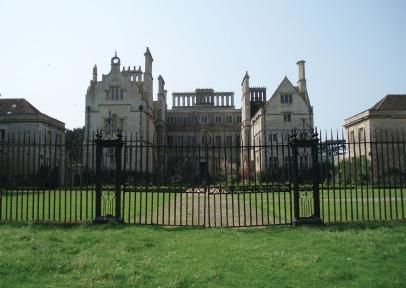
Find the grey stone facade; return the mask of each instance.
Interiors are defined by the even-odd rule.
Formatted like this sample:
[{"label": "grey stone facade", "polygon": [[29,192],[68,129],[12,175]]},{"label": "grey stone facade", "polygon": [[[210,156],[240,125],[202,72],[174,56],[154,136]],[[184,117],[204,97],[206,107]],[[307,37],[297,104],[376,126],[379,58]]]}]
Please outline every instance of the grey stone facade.
[{"label": "grey stone facade", "polygon": [[[249,84],[249,78],[248,73],[245,74],[242,84],[242,107],[243,123],[241,130],[244,148],[242,154],[246,169],[251,171],[262,171],[275,167],[288,165],[286,158],[288,156],[287,151],[281,151],[274,148],[279,145],[288,143],[290,139],[290,135],[294,129],[300,138],[309,137],[314,129],[313,116],[313,109],[310,102],[306,85],[305,70],[304,60],[297,62],[298,68],[298,85],[294,86],[286,76],[269,99],[266,99],[266,88],[251,88]],[[301,155],[305,162],[309,163],[310,155]],[[248,175],[248,171],[244,171],[244,174]]]},{"label": "grey stone facade", "polygon": [[[241,110],[234,107],[234,92],[218,92],[211,89],[197,89],[193,92],[175,92],[172,94],[173,100],[173,105],[172,109],[167,111],[167,142],[168,146],[179,146],[190,147],[191,150],[199,151],[198,155],[194,155],[192,160],[187,156],[188,152],[187,150],[180,155],[174,155],[177,157],[185,157],[192,161],[189,165],[194,168],[193,177],[203,177],[218,174],[227,167],[234,170],[239,160],[240,135],[241,115]],[[218,150],[206,149],[206,145],[218,147]],[[219,165],[213,165],[213,163],[222,163]],[[228,152],[227,156],[224,154]]]},{"label": "grey stone facade", "polygon": [[[96,133],[101,131],[105,135],[116,132],[119,128],[124,138],[140,143],[147,149],[143,153],[139,151],[138,159],[142,159],[143,165],[151,173],[153,169],[153,157],[146,157],[146,155],[152,152],[148,146],[153,144],[156,139],[163,139],[165,130],[166,96],[166,92],[163,87],[165,83],[161,75],[158,78],[159,86],[158,97],[158,101],[153,101],[153,84],[152,67],[153,59],[148,47],[144,53],[145,59],[144,73],[139,65],[138,69],[134,68],[121,66],[121,60],[116,54],[111,60],[111,69],[109,73],[101,76],[101,81],[99,81],[97,68],[96,64],[93,69],[93,78],[90,82],[86,95],[85,134],[84,145],[91,141]],[[127,162],[129,166],[135,167],[135,163]],[[88,157],[84,152],[84,159]],[[90,149],[89,153],[94,153]],[[134,162],[136,157],[131,161]]]},{"label": "grey stone facade", "polygon": [[[191,161],[187,151],[166,157],[162,151],[156,152],[151,145],[170,147],[204,147],[208,145],[219,147],[232,147],[231,155],[225,157],[222,152],[215,155],[201,154],[190,163],[196,177],[203,176],[203,170],[210,174],[215,174],[223,168],[235,169],[240,166],[245,167],[243,173],[270,168],[267,153],[253,149],[252,145],[266,145],[269,139],[287,140],[288,136],[295,128],[303,138],[313,127],[313,112],[307,92],[304,61],[298,61],[299,80],[296,87],[286,77],[268,100],[265,87],[250,87],[248,73],[246,73],[242,82],[242,90],[241,109],[234,106],[234,92],[222,92],[211,89],[197,89],[192,92],[173,92],[172,97],[172,109],[167,108],[165,84],[162,76],[158,76],[158,87],[157,100],[153,101],[152,57],[148,47],[145,56],[145,73],[141,69],[121,68],[120,58],[115,55],[111,60],[111,71],[99,81],[96,65],[93,70],[93,77],[86,95],[86,115],[85,144],[98,129],[107,132],[120,128],[127,139],[135,139],[144,145],[144,149],[152,148],[136,157],[143,167],[148,167],[147,172],[159,170],[164,171],[177,170],[173,163],[181,161]],[[220,168],[210,164],[208,158],[213,162],[221,163]]]},{"label": "grey stone facade", "polygon": [[393,184],[399,181],[400,177],[404,177],[406,170],[404,164],[406,159],[405,154],[405,144],[406,110],[406,95],[387,95],[369,109],[346,119],[344,124],[347,143],[347,152],[345,156],[348,159],[361,159],[371,161],[373,181],[377,184],[381,184],[388,183]]},{"label": "grey stone facade", "polygon": [[65,124],[60,121],[42,113],[32,105],[26,99],[0,99],[0,151],[0,168],[5,174],[6,178],[10,181],[17,181],[21,183],[33,179],[40,169],[50,171],[56,170],[60,176],[59,183],[63,183],[63,177],[65,169]]}]

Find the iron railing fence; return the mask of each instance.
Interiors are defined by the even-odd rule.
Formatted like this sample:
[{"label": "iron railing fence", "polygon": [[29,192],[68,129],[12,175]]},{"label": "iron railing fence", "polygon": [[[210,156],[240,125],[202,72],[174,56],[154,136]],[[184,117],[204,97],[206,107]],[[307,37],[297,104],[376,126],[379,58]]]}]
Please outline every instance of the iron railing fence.
[{"label": "iron railing fence", "polygon": [[[406,177],[405,136],[403,131],[385,130],[366,133],[318,133],[317,163],[311,158],[311,148],[299,147],[297,159],[292,156],[291,137],[283,134],[277,137],[271,132],[260,135],[249,145],[236,145],[239,143],[216,143],[205,141],[188,143],[156,144],[146,143],[130,136],[123,140],[123,146],[118,156],[112,147],[103,147],[100,171],[101,199],[96,197],[96,146],[95,137],[81,145],[66,145],[57,139],[49,139],[48,134],[21,133],[7,133],[0,141],[0,222],[87,222],[95,220],[97,201],[101,201],[101,213],[105,216],[117,216],[127,223],[160,225],[226,227],[260,226],[294,223],[294,197],[293,166],[298,169],[296,178],[299,196],[300,216],[307,217],[314,213],[313,198],[314,178],[319,189],[320,218],[326,223],[368,221],[393,221],[405,219],[405,187]],[[116,198],[120,198],[120,215],[115,215]],[[118,175],[114,164],[119,156],[121,161]],[[118,178],[120,187],[120,197],[116,194]],[[315,165],[319,166],[317,170],[311,168]],[[317,178],[313,175],[317,171]]]}]

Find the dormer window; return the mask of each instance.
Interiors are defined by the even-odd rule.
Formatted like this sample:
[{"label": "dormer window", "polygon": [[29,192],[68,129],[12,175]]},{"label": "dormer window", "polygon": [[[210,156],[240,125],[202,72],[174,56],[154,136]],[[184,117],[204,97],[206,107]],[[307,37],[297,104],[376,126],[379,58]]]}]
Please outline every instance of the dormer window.
[{"label": "dormer window", "polygon": [[284,104],[291,104],[292,102],[292,95],[290,94],[282,94],[281,97],[281,103]]}]

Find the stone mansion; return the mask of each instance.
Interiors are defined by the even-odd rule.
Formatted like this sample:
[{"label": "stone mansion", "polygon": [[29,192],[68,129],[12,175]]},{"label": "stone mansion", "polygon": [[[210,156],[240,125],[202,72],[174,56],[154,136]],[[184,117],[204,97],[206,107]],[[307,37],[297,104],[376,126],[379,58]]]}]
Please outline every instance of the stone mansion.
[{"label": "stone mansion", "polygon": [[[157,76],[158,90],[154,98],[154,80],[152,66],[153,58],[148,47],[144,54],[145,58],[144,71],[139,67],[121,66],[121,59],[116,55],[112,58],[110,71],[100,79],[96,64],[93,69],[93,77],[87,90],[86,97],[85,130],[85,143],[91,139],[98,129],[106,133],[120,129],[124,137],[134,140],[146,146],[161,145],[173,147],[189,147],[209,144],[219,147],[231,147],[231,162],[240,164],[247,161],[254,165],[257,170],[263,169],[267,162],[277,160],[271,153],[266,156],[267,161],[256,162],[251,146],[286,140],[293,127],[303,134],[313,129],[313,111],[306,88],[305,61],[298,61],[298,80],[295,86],[286,76],[268,99],[265,87],[250,87],[250,76],[246,72],[242,81],[241,108],[235,107],[234,91],[216,91],[212,89],[197,89],[191,92],[172,92],[172,108],[168,109],[167,93],[162,75]],[[167,163],[171,159],[162,159],[152,151],[150,156],[141,155],[146,171],[153,172],[156,162]],[[207,155],[197,160],[197,170],[211,170]]]}]

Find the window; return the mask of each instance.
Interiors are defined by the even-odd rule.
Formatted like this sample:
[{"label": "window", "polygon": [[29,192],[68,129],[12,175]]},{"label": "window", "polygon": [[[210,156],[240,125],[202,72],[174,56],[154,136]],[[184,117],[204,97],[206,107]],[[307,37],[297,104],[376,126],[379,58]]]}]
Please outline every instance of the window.
[{"label": "window", "polygon": [[188,138],[187,142],[188,140],[188,145],[193,145],[194,143],[194,136],[188,136],[187,140]]},{"label": "window", "polygon": [[281,103],[284,104],[291,104],[292,102],[292,95],[290,94],[285,94],[281,95]]},{"label": "window", "polygon": [[125,119],[123,118],[122,117],[119,121],[119,127],[121,131],[124,131],[125,129]]},{"label": "window", "polygon": [[308,159],[308,155],[302,155],[300,156],[299,157],[299,169],[308,169],[309,167]]},{"label": "window", "polygon": [[106,100],[110,100],[114,101],[123,100],[126,96],[126,90],[124,89],[120,89],[120,87],[116,86],[111,86],[109,90],[105,90],[106,96]]},{"label": "window", "polygon": [[364,141],[365,140],[364,133],[364,128],[359,128],[358,132],[359,136],[358,138],[360,142]]},{"label": "window", "polygon": [[51,162],[49,157],[46,157],[45,160],[45,166],[47,167],[51,167]]},{"label": "window", "polygon": [[203,135],[202,138],[202,144],[205,144],[203,145],[208,144],[209,144],[210,140],[209,142],[210,139],[208,135]]},{"label": "window", "polygon": [[56,134],[56,144],[61,144],[61,135],[60,134]]},{"label": "window", "polygon": [[277,133],[270,133],[268,136],[268,141],[271,142],[276,142],[278,141],[278,137]]},{"label": "window", "polygon": [[220,146],[221,144],[221,137],[222,136],[219,135],[215,136],[215,144],[216,146]]},{"label": "window", "polygon": [[232,123],[232,116],[226,116],[226,123]]},{"label": "window", "polygon": [[235,136],[235,143],[236,147],[240,147],[240,136],[236,135],[238,136]]},{"label": "window", "polygon": [[109,131],[113,131],[117,130],[118,121],[117,120],[117,116],[116,114],[112,114],[111,117],[111,127],[110,125],[111,130]]},{"label": "window", "polygon": [[227,146],[231,146],[232,144],[232,136],[226,136],[225,141]]},{"label": "window", "polygon": [[201,123],[207,124],[206,123],[208,122],[208,118],[207,115],[202,115],[201,118]]},{"label": "window", "polygon": [[216,116],[215,119],[216,123],[221,123],[221,116]]},{"label": "window", "polygon": [[292,166],[293,164],[293,157],[286,156],[284,157],[284,161],[283,165],[286,166]]},{"label": "window", "polygon": [[355,134],[354,131],[355,130],[351,130],[349,134],[349,140],[350,142],[354,142],[355,139],[354,138],[355,135],[353,134]]},{"label": "window", "polygon": [[0,129],[0,140],[5,140],[6,134],[6,133],[5,129]]},{"label": "window", "polygon": [[167,142],[169,146],[172,146],[173,144],[173,136],[167,136]]},{"label": "window", "polygon": [[273,156],[269,157],[269,169],[278,169],[278,157],[276,156]]},{"label": "window", "polygon": [[291,122],[291,113],[283,113],[283,121],[286,122]]},{"label": "window", "polygon": [[47,134],[47,139],[49,144],[53,143],[51,142],[52,138],[51,137],[51,131],[48,131]]},{"label": "window", "polygon": [[241,116],[237,116],[236,119],[237,123],[241,123]]}]

